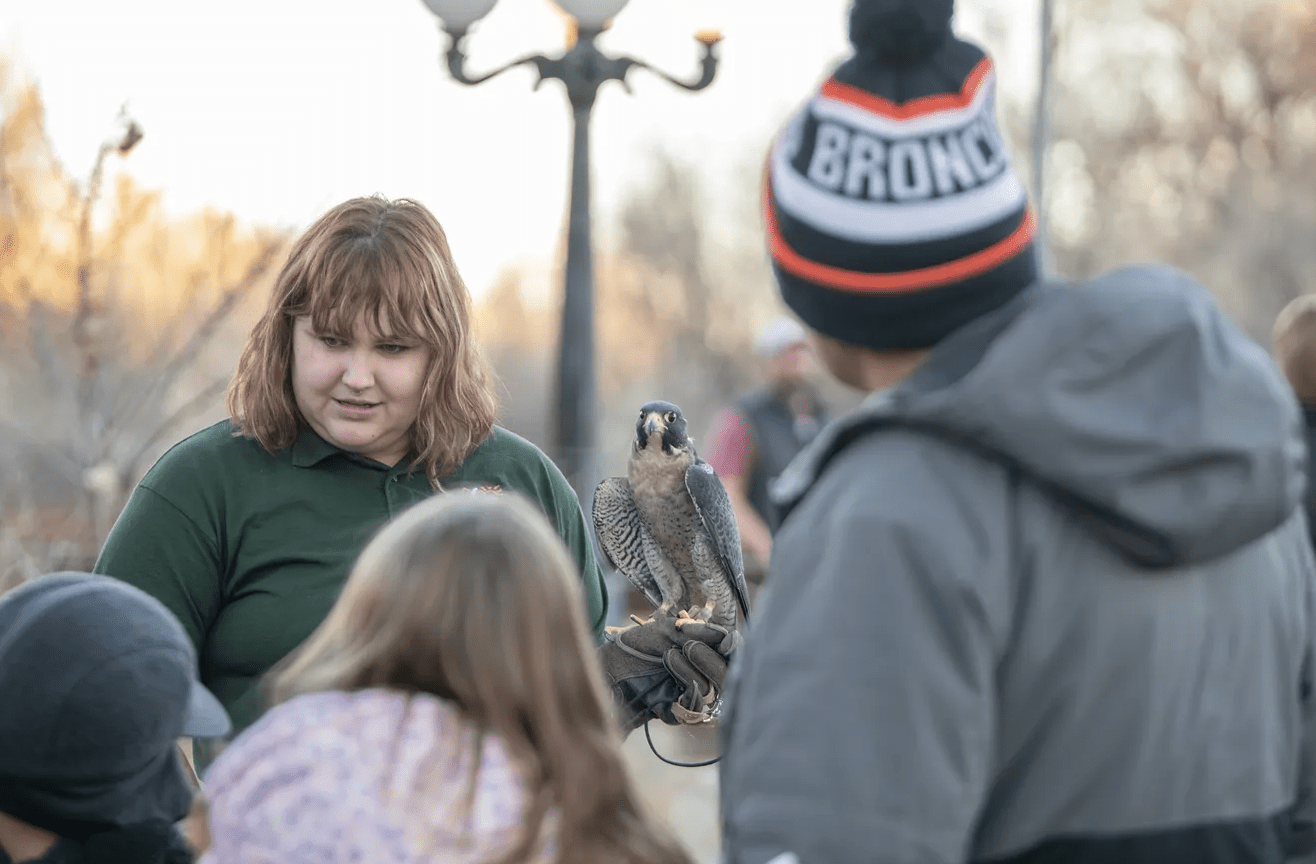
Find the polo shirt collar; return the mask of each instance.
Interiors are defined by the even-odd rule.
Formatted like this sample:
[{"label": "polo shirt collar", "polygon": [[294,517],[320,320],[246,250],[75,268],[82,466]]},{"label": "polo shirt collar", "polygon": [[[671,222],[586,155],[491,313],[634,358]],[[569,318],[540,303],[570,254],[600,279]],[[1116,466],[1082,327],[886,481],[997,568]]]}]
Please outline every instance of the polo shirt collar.
[{"label": "polo shirt collar", "polygon": [[296,467],[312,467],[332,456],[346,453],[327,442],[311,429],[304,426],[299,432],[291,447],[290,455],[292,464]]},{"label": "polo shirt collar", "polygon": [[302,427],[290,448],[290,459],[294,467],[305,468],[314,467],[332,456],[340,456],[367,467],[389,473],[398,470],[406,470],[407,463],[405,459],[396,466],[391,467],[385,464],[353,452],[344,450],[329,443],[322,438],[309,427]]}]

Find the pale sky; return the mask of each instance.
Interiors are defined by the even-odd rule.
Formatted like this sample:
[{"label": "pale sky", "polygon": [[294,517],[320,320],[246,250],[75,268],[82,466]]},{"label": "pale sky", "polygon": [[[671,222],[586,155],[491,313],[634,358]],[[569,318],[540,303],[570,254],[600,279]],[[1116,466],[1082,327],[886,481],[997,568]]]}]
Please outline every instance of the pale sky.
[{"label": "pale sky", "polygon": [[[472,89],[451,82],[441,59],[447,40],[421,0],[228,0],[222,3],[150,0],[9,0],[0,4],[0,48],[41,86],[56,153],[76,176],[84,177],[121,104],[126,102],[146,136],[123,165],[141,185],[163,191],[166,209],[177,214],[208,205],[230,210],[240,218],[300,229],[340,200],[366,193],[413,197],[430,207],[445,226],[461,269],[474,293],[482,293],[505,265],[550,261],[563,223],[569,168],[569,111],[558,81],[532,92],[533,70],[517,70]],[[631,0],[599,43],[608,52],[634,55],[683,78],[694,76],[699,49],[691,34],[709,25],[724,30],[718,79],[705,91],[689,95],[639,69],[631,72],[632,95],[613,82],[605,85],[594,110],[592,141],[596,239],[607,242],[616,208],[628,188],[643,181],[648,150],[656,146],[703,164],[704,193],[710,204],[744,192],[735,167],[763,152],[776,129],[846,52],[846,0]],[[1007,98],[1029,98],[1036,69],[1036,0],[959,0],[956,29],[994,53]],[[547,0],[501,0],[466,40],[472,72],[481,72],[528,51],[556,52],[563,46],[563,20]]]}]

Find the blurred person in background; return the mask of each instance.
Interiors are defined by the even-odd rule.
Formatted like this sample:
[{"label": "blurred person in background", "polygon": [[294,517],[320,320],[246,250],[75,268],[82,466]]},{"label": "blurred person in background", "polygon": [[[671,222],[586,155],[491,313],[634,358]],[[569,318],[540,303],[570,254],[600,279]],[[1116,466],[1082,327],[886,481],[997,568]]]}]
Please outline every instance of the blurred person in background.
[{"label": "blurred person in background", "polygon": [[642,812],[622,759],[612,705],[599,671],[576,564],[544,515],[517,495],[473,494],[431,499],[390,523],[364,550],[332,611],[315,633],[274,675],[276,706],[221,753],[207,774],[211,841],[204,863],[278,861],[287,864],[536,861],[689,864],[680,848]]},{"label": "blurred person in background", "polygon": [[[174,445],[142,479],[109,535],[94,569],[138,586],[163,602],[179,619],[199,652],[202,680],[216,693],[241,731],[266,707],[256,681],[319,626],[338,595],[353,560],[376,530],[399,511],[447,487],[469,485],[516,490],[538,502],[574,555],[590,624],[600,639],[605,615],[602,578],[576,495],[555,465],[533,444],[496,425],[492,377],[470,333],[470,300],[438,220],[418,202],[374,197],[349,200],[326,213],[297,240],[275,283],[267,311],[248,338],[228,395],[229,418]],[[209,753],[197,748],[198,767],[208,763]]]},{"label": "blurred person in background", "polygon": [[1315,566],[1301,510],[1305,452],[1299,408],[1275,365],[1190,277],[1164,266],[1129,267],[1081,284],[1038,280],[1026,191],[1012,169],[994,115],[992,65],[980,49],[951,35],[951,0],[855,0],[849,18],[853,52],[774,142],[765,197],[768,237],[779,289],[836,379],[872,394],[857,412],[824,428],[776,485],[785,520],[775,539],[767,593],[733,671],[721,786],[727,864],[943,864],[1078,861],[1094,864],[1278,864],[1313,848]]},{"label": "blurred person in background", "polygon": [[1302,408],[1308,453],[1307,470],[1308,480],[1304,505],[1310,535],[1316,544],[1316,295],[1303,295],[1290,302],[1277,317],[1273,334],[1274,353],[1282,370]]},{"label": "blurred person in background", "polygon": [[780,523],[769,495],[770,484],[830,418],[816,385],[818,370],[803,328],[795,319],[783,316],[773,320],[759,335],[755,347],[766,381],[764,388],[721,410],[713,420],[705,449],[706,457],[727,488],[737,520],[745,558],[746,579],[752,584],[761,584],[771,557],[772,534]]},{"label": "blurred person in background", "polygon": [[194,647],[172,614],[148,594],[110,578],[80,573],[60,573],[34,579],[0,598],[0,864],[35,862],[54,864],[184,864],[194,857],[177,825],[189,814],[194,791],[176,741],[181,736],[219,736],[229,731],[229,721],[217,700],[198,682]]}]

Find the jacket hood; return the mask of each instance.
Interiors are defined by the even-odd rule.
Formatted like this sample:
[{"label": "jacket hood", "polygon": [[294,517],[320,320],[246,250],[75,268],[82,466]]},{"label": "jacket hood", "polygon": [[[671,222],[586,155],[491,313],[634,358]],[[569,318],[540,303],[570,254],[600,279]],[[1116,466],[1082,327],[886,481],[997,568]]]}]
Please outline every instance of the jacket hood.
[{"label": "jacket hood", "polygon": [[1304,492],[1306,456],[1299,405],[1269,355],[1223,315],[1212,298],[1188,276],[1166,266],[1123,269],[1086,283],[1037,284],[1007,306],[961,329],[938,345],[917,372],[900,385],[870,397],[856,413],[828,427],[783,474],[773,493],[787,509],[802,497],[832,455],[861,433],[885,424],[919,428],[980,451],[1025,473],[1083,516],[1102,539],[1139,564],[1166,567],[1212,560],[1251,542],[1285,522]]}]

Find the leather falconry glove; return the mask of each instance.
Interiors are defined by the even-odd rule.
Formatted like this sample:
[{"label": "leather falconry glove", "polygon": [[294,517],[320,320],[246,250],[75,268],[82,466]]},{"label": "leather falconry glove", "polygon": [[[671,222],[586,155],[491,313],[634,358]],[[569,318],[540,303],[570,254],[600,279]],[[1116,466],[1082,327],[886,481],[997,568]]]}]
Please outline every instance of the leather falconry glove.
[{"label": "leather falconry glove", "polygon": [[599,650],[605,674],[618,702],[622,729],[628,733],[654,717],[669,725],[706,722],[722,692],[730,657],[742,639],[738,633],[689,617],[683,611],[679,617],[656,616],[635,626],[608,635],[608,640]]}]

